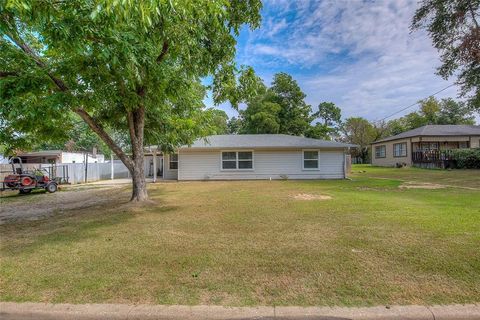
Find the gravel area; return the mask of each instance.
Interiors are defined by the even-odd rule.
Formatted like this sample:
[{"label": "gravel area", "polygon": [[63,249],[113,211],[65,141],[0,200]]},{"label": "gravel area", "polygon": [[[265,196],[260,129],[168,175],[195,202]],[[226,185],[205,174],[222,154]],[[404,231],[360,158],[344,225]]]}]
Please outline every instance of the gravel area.
[{"label": "gravel area", "polygon": [[128,201],[129,193],[129,189],[128,184],[122,183],[114,184],[110,182],[106,184],[93,184],[69,186],[63,186],[60,191],[51,194],[40,190],[27,195],[18,195],[18,191],[5,191],[0,193],[0,224],[4,224],[25,221],[30,221],[42,219],[56,215],[60,215],[72,210],[79,209],[91,208],[99,206],[104,206],[109,203],[116,204]]}]

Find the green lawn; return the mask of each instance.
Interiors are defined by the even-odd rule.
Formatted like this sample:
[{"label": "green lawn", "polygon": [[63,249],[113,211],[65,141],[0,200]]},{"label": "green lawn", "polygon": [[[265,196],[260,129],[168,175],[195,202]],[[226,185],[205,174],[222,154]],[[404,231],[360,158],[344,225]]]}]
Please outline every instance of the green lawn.
[{"label": "green lawn", "polygon": [[[116,189],[109,204],[73,210],[40,221],[9,223],[0,226],[0,300],[87,303],[215,304],[234,305],[349,305],[467,303],[480,302],[480,171],[435,171],[415,169],[391,169],[354,166],[351,181],[259,181],[160,183],[148,186],[152,202],[142,207],[133,207],[117,198],[128,199],[128,189]],[[450,185],[450,187],[430,190],[402,188],[403,183],[411,181]],[[298,197],[331,196],[329,200],[299,200]],[[8,199],[8,205],[13,205],[20,199]]]}]

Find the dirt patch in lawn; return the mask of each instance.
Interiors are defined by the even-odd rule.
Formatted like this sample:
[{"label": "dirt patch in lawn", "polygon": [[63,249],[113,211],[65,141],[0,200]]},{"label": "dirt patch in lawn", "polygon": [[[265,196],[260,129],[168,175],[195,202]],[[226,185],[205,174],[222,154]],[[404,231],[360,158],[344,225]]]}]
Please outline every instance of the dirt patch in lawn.
[{"label": "dirt patch in lawn", "polygon": [[73,210],[91,208],[97,208],[102,211],[106,207],[119,206],[128,200],[128,187],[123,185],[113,185],[111,186],[97,186],[89,188],[82,186],[78,187],[74,186],[63,189],[67,191],[61,191],[54,193],[35,192],[28,195],[12,195],[0,198],[0,224],[12,223],[22,221],[29,221],[42,219],[57,215],[73,213]]},{"label": "dirt patch in lawn", "polygon": [[294,199],[297,200],[303,200],[307,201],[312,200],[328,200],[332,199],[332,197],[327,195],[311,194],[301,193],[303,194],[298,194],[293,196]]},{"label": "dirt patch in lawn", "polygon": [[399,188],[408,189],[428,189],[432,190],[437,189],[443,189],[447,187],[448,186],[438,184],[426,183],[410,182],[406,182],[399,186]]}]

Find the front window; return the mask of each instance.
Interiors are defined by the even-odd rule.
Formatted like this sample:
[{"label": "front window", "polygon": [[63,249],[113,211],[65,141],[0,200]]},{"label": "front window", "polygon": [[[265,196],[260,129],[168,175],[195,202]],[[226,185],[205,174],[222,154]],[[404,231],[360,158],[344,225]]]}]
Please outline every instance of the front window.
[{"label": "front window", "polygon": [[172,154],[171,156],[170,154],[169,167],[170,169],[177,170],[178,168],[178,154]]},{"label": "front window", "polygon": [[238,168],[241,169],[252,169],[253,167],[253,156],[252,152],[238,152]]},{"label": "front window", "polygon": [[464,149],[469,147],[468,145],[468,141],[461,141],[463,142],[459,142],[459,147],[460,149]]},{"label": "front window", "polygon": [[303,168],[306,169],[318,169],[319,167],[319,155],[318,151],[304,151],[303,154]]},{"label": "front window", "polygon": [[227,152],[222,152],[222,170],[249,170],[253,169],[253,151],[229,151]]},{"label": "front window", "polygon": [[375,149],[375,158],[385,158],[386,156],[386,146],[384,145],[380,146],[376,146]]},{"label": "front window", "polygon": [[405,143],[398,143],[393,145],[393,153],[394,157],[406,157],[407,155],[407,144]]}]

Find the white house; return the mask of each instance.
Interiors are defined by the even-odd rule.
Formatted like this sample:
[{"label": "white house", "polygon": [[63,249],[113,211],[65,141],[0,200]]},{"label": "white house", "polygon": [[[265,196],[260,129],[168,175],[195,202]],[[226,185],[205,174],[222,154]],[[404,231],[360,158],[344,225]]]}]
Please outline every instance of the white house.
[{"label": "white house", "polygon": [[[81,163],[85,162],[85,153],[79,152],[70,152],[59,150],[45,150],[41,151],[17,154],[22,160],[23,163],[55,163],[59,164],[62,163],[66,164],[71,163]],[[94,156],[90,153],[88,156],[88,163],[105,163],[104,154],[98,154]]]},{"label": "white house", "polygon": [[155,155],[147,153],[147,174],[156,172],[158,176],[168,180],[229,180],[252,179],[342,179],[346,177],[346,156],[348,149],[356,146],[343,143],[279,134],[251,134],[249,135],[216,135],[197,140],[192,145],[179,148],[176,154]]}]

